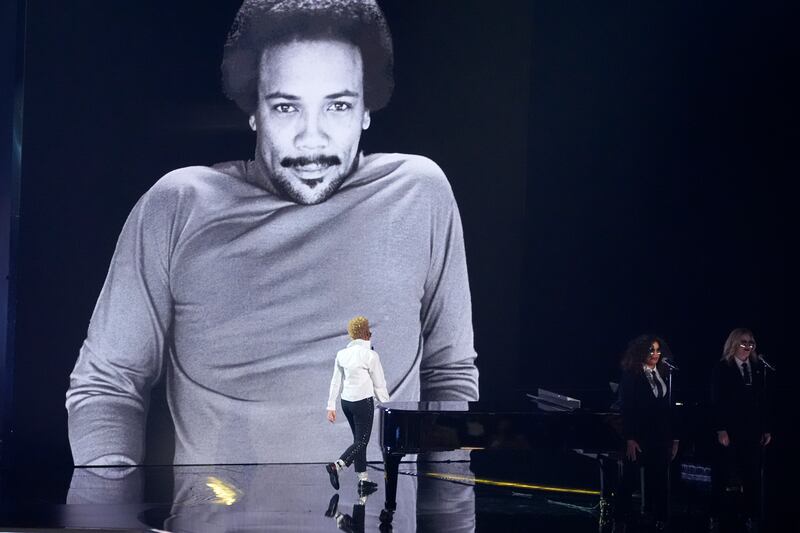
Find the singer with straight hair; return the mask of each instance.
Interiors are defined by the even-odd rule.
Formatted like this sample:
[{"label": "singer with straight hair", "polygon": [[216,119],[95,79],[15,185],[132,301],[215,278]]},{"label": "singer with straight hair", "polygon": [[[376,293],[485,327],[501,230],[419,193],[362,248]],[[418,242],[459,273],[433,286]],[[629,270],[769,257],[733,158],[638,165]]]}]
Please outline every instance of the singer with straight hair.
[{"label": "singer with straight hair", "polygon": [[630,341],[622,360],[623,373],[620,385],[620,401],[624,436],[626,444],[622,483],[618,492],[615,512],[616,530],[622,530],[631,517],[631,495],[639,479],[640,469],[644,469],[646,511],[655,519],[657,529],[665,529],[668,518],[668,473],[670,462],[677,455],[679,440],[674,438],[668,376],[670,371],[665,361],[671,354],[668,345],[661,337],[645,334]]},{"label": "singer with straight hair", "polygon": [[720,513],[726,495],[733,496],[732,501],[738,501],[737,496],[741,495],[742,505],[737,507],[743,511],[745,518],[756,521],[760,519],[761,472],[764,448],[771,442],[771,427],[766,368],[764,361],[757,351],[755,337],[750,329],[738,328],[731,331],[725,342],[721,359],[715,366],[712,374],[711,399],[713,422],[717,443],[720,448],[717,461],[712,470],[712,482],[716,505],[716,513]]}]

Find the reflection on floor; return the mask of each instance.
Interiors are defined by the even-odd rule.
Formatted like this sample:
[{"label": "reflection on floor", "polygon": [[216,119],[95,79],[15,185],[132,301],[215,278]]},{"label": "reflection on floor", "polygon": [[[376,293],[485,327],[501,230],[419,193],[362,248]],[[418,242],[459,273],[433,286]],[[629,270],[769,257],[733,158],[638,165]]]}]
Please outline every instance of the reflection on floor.
[{"label": "reflection on floor", "polygon": [[[403,464],[398,487],[398,506],[390,525],[380,521],[384,500],[381,464],[370,464],[370,478],[378,483],[378,490],[370,495],[359,494],[353,469],[341,473],[341,490],[334,491],[321,464],[271,465],[222,465],[163,467],[0,470],[0,531],[42,530],[52,528],[193,532],[286,531],[436,531],[459,532],[486,531],[523,531],[598,532],[599,501],[596,472],[591,462],[576,463],[553,457],[524,461],[473,456],[473,462]],[[674,501],[672,531],[707,531],[706,495],[686,485],[681,501]]]}]

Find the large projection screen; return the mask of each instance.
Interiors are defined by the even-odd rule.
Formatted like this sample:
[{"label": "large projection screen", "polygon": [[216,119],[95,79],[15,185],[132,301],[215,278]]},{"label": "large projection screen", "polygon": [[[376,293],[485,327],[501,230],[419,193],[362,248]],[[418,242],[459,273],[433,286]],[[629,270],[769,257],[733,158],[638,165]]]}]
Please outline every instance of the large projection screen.
[{"label": "large projection screen", "polygon": [[[362,313],[370,319],[393,399],[477,399],[477,371],[483,398],[516,380],[521,239],[526,173],[530,16],[526,3],[506,2],[501,9],[485,10],[479,2],[380,2],[393,38],[395,90],[387,106],[374,112],[358,146],[367,170],[319,205],[257,205],[266,196],[241,162],[208,169],[218,163],[253,160],[258,141],[245,113],[223,95],[220,67],[226,38],[240,2],[28,2],[25,146],[15,416],[19,460],[36,457],[63,462],[81,464],[126,462],[231,463],[328,461],[353,440],[343,416],[332,427],[324,417],[335,352],[347,345],[347,319]],[[204,194],[226,180],[238,183],[220,204]],[[376,423],[368,457],[379,459]],[[63,396],[69,388],[72,422],[68,428]],[[48,434],[47,444],[33,436]]]}]

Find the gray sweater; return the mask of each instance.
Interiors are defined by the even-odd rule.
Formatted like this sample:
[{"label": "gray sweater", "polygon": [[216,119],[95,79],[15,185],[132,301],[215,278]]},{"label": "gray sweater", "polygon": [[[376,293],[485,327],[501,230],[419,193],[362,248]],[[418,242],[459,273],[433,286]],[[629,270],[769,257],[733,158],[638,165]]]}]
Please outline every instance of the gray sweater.
[{"label": "gray sweater", "polygon": [[[150,387],[165,371],[168,400],[176,431],[175,464],[330,461],[353,439],[345,420],[329,425],[324,410],[334,355],[348,339],[345,325],[352,316],[365,315],[371,320],[374,344],[380,349],[390,394],[394,400],[443,399],[477,400],[478,392],[469,290],[461,222],[451,189],[441,169],[427,158],[398,154],[361,155],[357,170],[330,199],[316,206],[298,205],[269,193],[251,161],[179,169],[161,178],[136,204],[123,228],[67,391],[70,442],[75,464],[140,463],[143,459],[144,430]],[[380,458],[377,437],[372,436],[369,457]]]}]

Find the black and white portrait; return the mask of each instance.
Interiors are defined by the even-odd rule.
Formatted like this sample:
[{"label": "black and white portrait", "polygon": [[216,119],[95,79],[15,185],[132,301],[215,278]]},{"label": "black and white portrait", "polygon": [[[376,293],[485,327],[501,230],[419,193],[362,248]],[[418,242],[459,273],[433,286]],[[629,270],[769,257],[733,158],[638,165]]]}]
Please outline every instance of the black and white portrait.
[{"label": "black and white portrait", "polygon": [[[236,14],[221,51],[220,88],[239,110],[237,128],[246,128],[255,145],[251,154],[237,147],[241,159],[225,161],[194,160],[151,180],[125,220],[65,394],[74,464],[141,464],[144,460],[151,390],[163,379],[174,436],[175,464],[321,462],[346,445],[351,434],[343,420],[331,425],[325,421],[325,402],[334,355],[347,337],[345,326],[352,315],[368,316],[393,400],[478,400],[479,394],[472,298],[462,215],[453,184],[477,181],[488,197],[508,198],[504,183],[521,181],[524,176],[454,175],[430,153],[408,153],[385,142],[376,152],[365,148],[373,127],[385,119],[384,129],[403,129],[411,139],[437,121],[436,116],[412,117],[383,115],[382,108],[391,109],[394,85],[426,83],[424,78],[394,80],[395,48],[388,20],[374,0],[305,1],[299,0],[245,0]],[[465,75],[450,87],[452,94],[429,94],[442,108],[460,92],[475,94],[492,86],[463,64]],[[471,155],[445,137],[438,148],[469,167]],[[509,206],[484,205],[474,227],[491,227],[494,209],[514,209],[513,197]],[[487,107],[458,109],[463,115],[492,113],[498,93],[481,96]],[[466,120],[475,130],[454,132],[453,139],[489,135],[478,120]],[[380,458],[376,424],[368,457]],[[521,153],[499,153],[490,157],[520,159]],[[516,257],[508,246],[495,252]],[[526,78],[518,79],[524,95]]]}]

